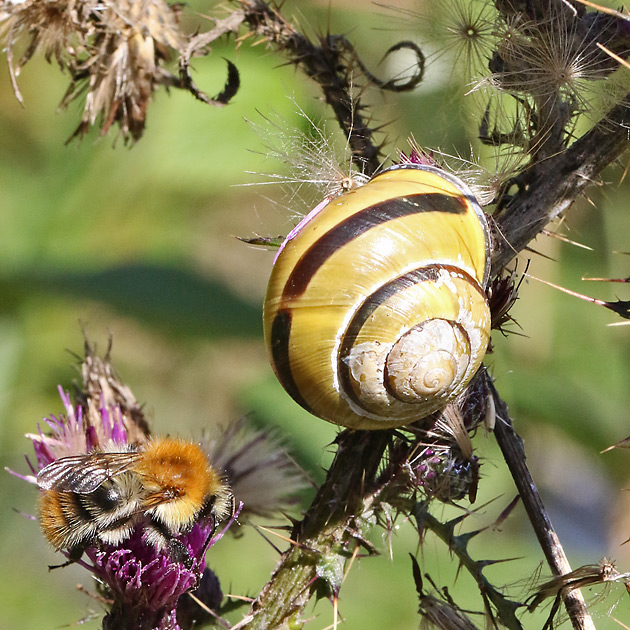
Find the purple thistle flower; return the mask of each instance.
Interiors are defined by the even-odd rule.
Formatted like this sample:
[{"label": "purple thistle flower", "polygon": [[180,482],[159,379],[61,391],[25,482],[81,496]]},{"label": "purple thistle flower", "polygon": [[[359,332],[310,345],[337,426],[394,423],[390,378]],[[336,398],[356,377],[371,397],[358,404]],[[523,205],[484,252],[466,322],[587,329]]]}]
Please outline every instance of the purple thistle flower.
[{"label": "purple thistle flower", "polygon": [[[301,473],[275,441],[261,432],[248,431],[243,422],[234,423],[203,445],[173,437],[151,437],[142,409],[129,389],[119,380],[109,361],[109,352],[102,360],[86,342],[86,355],[81,365],[82,385],[73,402],[69,393],[59,388],[65,412],[45,418],[36,433],[28,434],[35,451],[35,463],[28,462],[32,475],[12,474],[38,486],[41,491],[40,522],[48,540],[71,561],[93,573],[104,602],[110,605],[102,628],[121,630],[185,630],[194,626],[202,616],[220,608],[222,596],[218,578],[206,567],[205,552],[220,540],[241,513],[243,502],[233,511],[233,495],[251,502],[249,514],[266,515],[285,510],[305,483]],[[217,522],[231,516],[221,531],[214,531]],[[193,591],[198,593],[197,602],[182,596]],[[234,483],[234,494],[226,481]]]},{"label": "purple thistle flower", "polygon": [[433,156],[433,151],[428,152],[417,146],[412,145],[411,151],[408,156],[405,152],[401,151],[400,160],[400,164],[416,164],[428,166],[439,166],[439,164]]},{"label": "purple thistle flower", "polygon": [[116,444],[122,447],[128,443],[123,416],[120,406],[104,407],[100,409],[99,422],[93,423],[86,421],[82,407],[73,405],[69,394],[59,386],[58,390],[65,409],[65,414],[57,416],[52,415],[44,419],[51,433],[45,433],[39,425],[37,434],[27,434],[26,437],[32,440],[36,458],[39,469],[62,457],[89,452],[96,448]]},{"label": "purple thistle flower", "polygon": [[[16,475],[42,488],[40,521],[47,538],[72,562],[77,562],[93,574],[110,608],[103,622],[103,628],[146,630],[177,630],[191,627],[191,623],[178,623],[178,604],[181,596],[197,588],[206,570],[205,557],[206,550],[218,541],[237,516],[232,516],[224,530],[214,534],[216,520],[226,515],[230,494],[218,471],[209,464],[208,454],[192,442],[168,438],[150,439],[146,421],[130,390],[121,383],[111,367],[108,355],[103,361],[95,355],[92,347],[86,344],[86,357],[82,364],[83,386],[74,405],[68,392],[58,388],[64,407],[64,413],[46,417],[35,433],[29,435],[35,451],[35,463],[29,463],[33,476]],[[190,486],[176,486],[180,470],[169,466],[179,466],[183,456],[196,457],[200,461],[183,470],[191,474],[191,484],[200,483],[200,498],[191,497]],[[140,472],[135,468],[160,445],[174,447],[178,449],[165,464],[162,450]],[[163,505],[170,507],[180,497],[192,503],[192,508],[184,506],[169,517],[154,512]],[[116,469],[114,461],[125,463]],[[195,481],[200,474],[205,481]],[[166,487],[164,479],[173,482]]]},{"label": "purple thistle flower", "polygon": [[[117,544],[104,544],[95,534],[88,537],[84,544],[67,545],[64,555],[75,561],[77,551],[85,553],[85,558],[77,561],[92,573],[104,587],[104,595],[113,603],[104,621],[104,628],[144,630],[178,630],[177,605],[181,596],[197,587],[205,568],[205,551],[221,538],[223,533],[213,536],[215,521],[213,514],[203,515],[186,531],[175,537],[178,551],[182,549],[185,553],[173,553],[173,547],[157,545],[148,532],[145,519],[133,520],[138,514],[119,518],[128,521],[133,527],[128,535],[120,534],[123,540]],[[40,427],[37,434],[28,435],[33,442],[37,463],[37,472],[61,458],[89,453],[95,449],[99,451],[128,453],[132,451],[128,442],[125,421],[126,415],[119,405],[102,407],[98,415],[92,411],[89,423],[82,407],[74,407],[67,392],[59,390],[65,409],[64,414],[47,418],[45,422],[49,429],[48,435]],[[85,508],[84,494],[76,502]],[[77,527],[78,517],[74,523],[70,522],[70,527]],[[95,502],[89,506],[103,507]],[[80,493],[66,493],[76,497]]]},{"label": "purple thistle flower", "polygon": [[219,594],[212,603],[217,609],[222,599],[217,577],[205,565],[205,550],[219,540],[237,517],[240,507],[222,531],[212,537],[213,526],[208,523],[196,523],[190,532],[179,538],[186,547],[192,559],[191,567],[187,567],[185,563],[174,561],[168,550],[157,550],[146,542],[142,531],[136,530],[122,546],[106,546],[101,549],[91,548],[85,551],[91,561],[94,574],[106,583],[114,603],[103,623],[103,629],[166,630],[176,630],[190,626],[178,622],[178,604],[181,596],[198,588],[203,577],[215,583]]}]

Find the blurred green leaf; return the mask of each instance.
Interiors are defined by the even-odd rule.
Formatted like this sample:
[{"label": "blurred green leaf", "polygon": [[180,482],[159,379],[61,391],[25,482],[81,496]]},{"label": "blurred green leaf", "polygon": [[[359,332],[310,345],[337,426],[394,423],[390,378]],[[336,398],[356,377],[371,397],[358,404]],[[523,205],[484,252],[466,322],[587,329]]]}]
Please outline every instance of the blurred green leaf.
[{"label": "blurred green leaf", "polygon": [[138,264],[92,272],[41,270],[18,273],[9,279],[0,279],[0,291],[5,297],[4,308],[12,302],[17,302],[27,294],[42,294],[49,293],[58,297],[62,296],[101,301],[127,315],[177,335],[185,334],[215,337],[234,336],[245,337],[260,336],[262,332],[260,308],[243,301],[221,283],[205,278],[193,271],[173,268]]}]

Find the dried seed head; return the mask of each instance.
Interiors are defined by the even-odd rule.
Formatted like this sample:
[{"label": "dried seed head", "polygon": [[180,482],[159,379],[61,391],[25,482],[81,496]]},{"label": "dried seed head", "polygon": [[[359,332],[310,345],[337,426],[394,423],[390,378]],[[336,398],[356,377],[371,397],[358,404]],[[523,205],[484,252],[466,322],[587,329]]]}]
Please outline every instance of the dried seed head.
[{"label": "dried seed head", "polygon": [[621,582],[628,585],[630,578],[630,573],[620,573],[613,561],[603,557],[598,564],[591,564],[582,566],[568,573],[554,577],[540,585],[536,588],[536,592],[532,595],[527,603],[530,612],[536,609],[545,599],[559,597],[575,590],[598,584]]},{"label": "dried seed head", "polygon": [[465,0],[456,0],[452,2],[442,4],[442,10],[445,14],[441,21],[441,27],[444,45],[447,50],[452,51],[452,62],[454,69],[468,78],[481,71],[486,66],[496,39],[494,31],[494,23],[496,19],[496,11],[491,2],[472,2]]},{"label": "dried seed head", "polygon": [[[137,140],[143,132],[148,104],[154,90],[160,85],[178,85],[178,79],[163,67],[172,52],[181,53],[184,39],[179,30],[178,21],[179,9],[162,0],[116,0],[72,0],[65,2],[58,0],[26,0],[19,2],[4,0],[0,5],[0,34],[6,41],[9,62],[16,95],[21,98],[15,77],[36,52],[42,51],[49,61],[54,57],[62,69],[71,75],[71,83],[62,102],[63,107],[79,97],[85,98],[82,120],[74,135],[82,135],[92,126],[99,124],[103,134],[115,123],[119,124],[124,139]],[[16,51],[26,48],[14,65]]]},{"label": "dried seed head", "polygon": [[304,124],[299,128],[287,126],[286,121],[278,115],[264,116],[262,123],[251,123],[252,127],[262,140],[265,157],[279,162],[286,167],[287,173],[260,173],[267,181],[248,185],[260,185],[279,184],[286,192],[287,202],[295,213],[295,207],[304,209],[295,218],[301,219],[305,213],[311,209],[316,200],[320,201],[322,197],[329,199],[366,183],[370,178],[353,165],[353,155],[347,139],[340,138],[329,130],[326,125],[317,123],[304,111],[298,107],[297,112]]},{"label": "dried seed head", "polygon": [[539,107],[558,99],[566,103],[573,113],[583,113],[592,111],[594,95],[593,83],[606,78],[616,69],[614,62],[597,46],[597,42],[628,50],[623,34],[618,28],[618,22],[613,18],[590,13],[580,17],[564,10],[562,3],[558,2],[543,19],[527,20],[521,15],[515,16],[498,27],[499,43],[490,64],[493,84],[499,89],[523,96],[531,96]]},{"label": "dried seed head", "polygon": [[271,517],[289,509],[297,501],[299,493],[306,485],[306,477],[302,471],[289,456],[278,440],[267,433],[253,429],[244,418],[232,423],[216,435],[207,439],[205,447],[212,462],[225,473],[234,494],[236,503],[243,502],[242,520],[252,515]]}]

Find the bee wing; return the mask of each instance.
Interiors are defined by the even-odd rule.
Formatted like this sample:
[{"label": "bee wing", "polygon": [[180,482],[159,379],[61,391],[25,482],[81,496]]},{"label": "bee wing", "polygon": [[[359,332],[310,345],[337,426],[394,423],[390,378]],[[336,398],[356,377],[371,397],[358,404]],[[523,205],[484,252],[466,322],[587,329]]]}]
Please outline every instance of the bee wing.
[{"label": "bee wing", "polygon": [[109,452],[99,452],[89,454],[64,457],[56,460],[45,467],[38,473],[37,480],[38,486],[44,490],[66,491],[87,494],[93,492],[108,479],[125,472],[133,466],[141,455],[136,452],[113,453]]}]

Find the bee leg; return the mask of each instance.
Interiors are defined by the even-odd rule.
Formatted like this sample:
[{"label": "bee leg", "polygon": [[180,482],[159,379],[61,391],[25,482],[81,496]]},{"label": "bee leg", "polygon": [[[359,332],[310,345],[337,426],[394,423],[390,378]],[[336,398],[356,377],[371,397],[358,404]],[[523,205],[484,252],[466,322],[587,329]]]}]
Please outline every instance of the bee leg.
[{"label": "bee leg", "polygon": [[214,509],[216,501],[216,498],[213,494],[206,499],[202,508],[199,512],[196,518],[199,520],[203,519],[213,514]]},{"label": "bee leg", "polygon": [[49,572],[56,569],[63,568],[75,563],[80,559],[84,552],[85,547],[81,545],[74,547],[68,549],[68,560],[62,564],[54,565],[48,565]]},{"label": "bee leg", "polygon": [[157,519],[151,518],[147,526],[146,541],[159,549],[166,549],[170,556],[173,562],[183,564],[187,569],[191,569],[194,563],[194,559],[190,554],[187,547],[180,541],[174,538],[172,532],[162,523]]},{"label": "bee leg", "polygon": [[203,547],[202,552],[200,557],[203,558],[205,555],[214,535],[216,528],[216,520],[213,514],[210,516],[211,522],[211,528],[210,532],[207,537]]},{"label": "bee leg", "polygon": [[184,565],[188,569],[192,569],[194,563],[194,559],[190,554],[187,547],[180,541],[173,538],[169,538],[166,543],[166,547],[173,561]]}]

